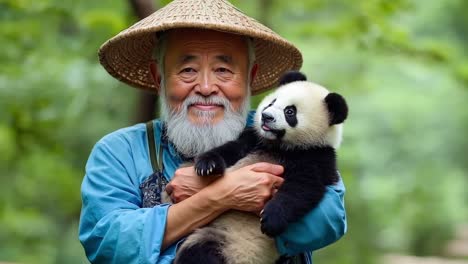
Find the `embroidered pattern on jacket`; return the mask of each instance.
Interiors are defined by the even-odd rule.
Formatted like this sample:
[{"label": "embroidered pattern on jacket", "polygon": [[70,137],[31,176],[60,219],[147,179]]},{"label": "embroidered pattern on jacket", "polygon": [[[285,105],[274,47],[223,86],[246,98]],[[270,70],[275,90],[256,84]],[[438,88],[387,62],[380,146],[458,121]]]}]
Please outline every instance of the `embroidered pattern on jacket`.
[{"label": "embroidered pattern on jacket", "polygon": [[153,207],[162,203],[161,198],[161,194],[163,190],[165,190],[166,185],[167,181],[164,177],[161,172],[154,172],[151,176],[140,185],[140,189],[142,193],[142,208],[149,208]]}]

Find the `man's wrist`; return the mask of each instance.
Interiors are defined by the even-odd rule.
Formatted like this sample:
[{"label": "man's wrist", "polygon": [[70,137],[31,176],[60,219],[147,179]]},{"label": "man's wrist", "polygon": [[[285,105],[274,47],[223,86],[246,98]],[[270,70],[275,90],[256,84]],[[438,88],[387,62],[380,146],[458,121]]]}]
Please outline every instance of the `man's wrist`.
[{"label": "man's wrist", "polygon": [[212,209],[216,211],[221,211],[223,212],[233,208],[231,207],[233,207],[229,202],[229,201],[227,193],[221,185],[222,184],[212,183],[199,192],[200,195],[202,195]]}]

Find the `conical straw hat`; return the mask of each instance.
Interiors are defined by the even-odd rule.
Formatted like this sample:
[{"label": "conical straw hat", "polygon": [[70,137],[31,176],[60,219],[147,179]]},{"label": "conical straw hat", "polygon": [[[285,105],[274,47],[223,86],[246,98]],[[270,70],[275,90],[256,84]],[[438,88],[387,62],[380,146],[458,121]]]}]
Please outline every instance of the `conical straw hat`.
[{"label": "conical straw hat", "polygon": [[276,85],[279,78],[283,73],[289,70],[299,70],[302,64],[302,55],[296,47],[254,19],[247,16],[238,9],[225,0],[175,0],[164,7],[120,33],[103,44],[99,51],[100,62],[109,73],[116,78],[132,86],[156,92],[159,84],[155,84],[149,72],[149,64],[152,58],[153,51],[157,45],[156,32],[179,28],[194,28],[207,29],[249,36],[254,40],[256,62],[260,67],[252,85],[252,95],[266,90]]}]

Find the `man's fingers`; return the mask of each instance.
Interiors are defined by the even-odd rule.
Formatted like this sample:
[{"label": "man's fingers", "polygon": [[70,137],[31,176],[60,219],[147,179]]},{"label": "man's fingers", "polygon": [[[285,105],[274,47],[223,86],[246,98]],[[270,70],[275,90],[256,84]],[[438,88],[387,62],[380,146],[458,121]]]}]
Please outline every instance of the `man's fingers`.
[{"label": "man's fingers", "polygon": [[277,189],[283,184],[284,180],[283,178],[273,175],[271,176],[272,178],[272,189]]},{"label": "man's fingers", "polygon": [[277,189],[283,184],[284,180],[283,178],[277,177],[275,176],[273,180],[272,189]]},{"label": "man's fingers", "polygon": [[283,166],[269,163],[263,162],[259,162],[261,163],[256,163],[252,165],[251,166],[251,170],[257,172],[263,172],[268,173],[279,176],[280,174],[281,176],[284,171],[284,170]]},{"label": "man's fingers", "polygon": [[165,189],[166,193],[170,195],[173,191],[173,187],[170,183],[168,184],[167,184]]}]

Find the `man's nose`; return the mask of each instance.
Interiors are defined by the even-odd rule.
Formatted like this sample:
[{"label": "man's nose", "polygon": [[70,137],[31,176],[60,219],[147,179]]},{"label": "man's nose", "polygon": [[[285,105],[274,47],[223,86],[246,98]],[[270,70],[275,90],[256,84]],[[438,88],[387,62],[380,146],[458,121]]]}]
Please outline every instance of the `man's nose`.
[{"label": "man's nose", "polygon": [[200,78],[197,87],[196,92],[204,96],[209,96],[218,92],[218,87],[215,80],[215,77],[213,76],[208,72],[202,72],[199,77]]}]

